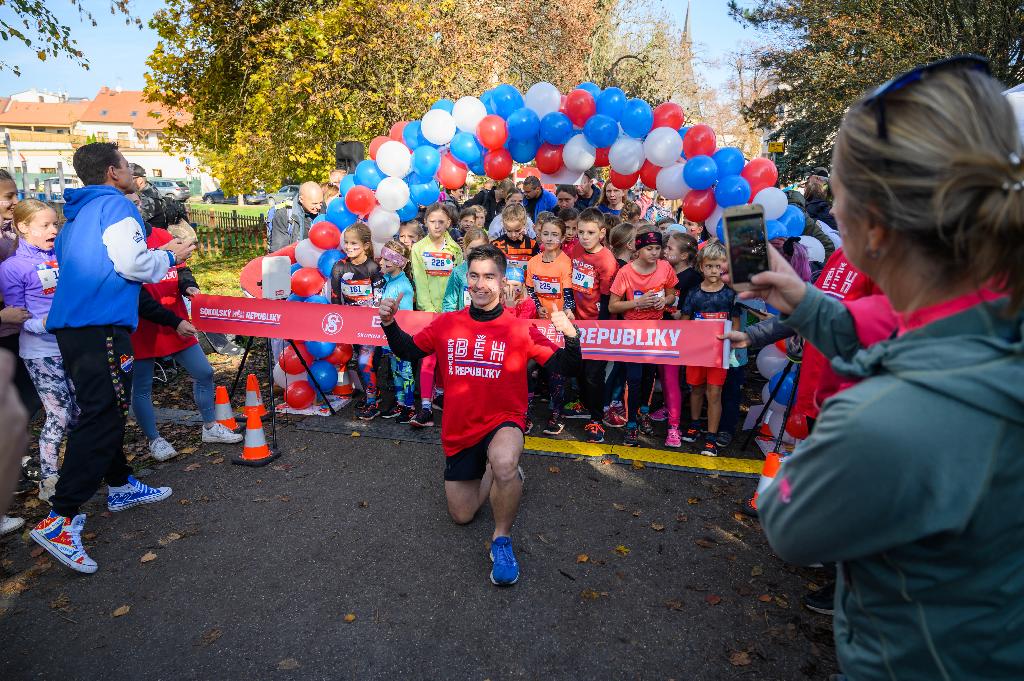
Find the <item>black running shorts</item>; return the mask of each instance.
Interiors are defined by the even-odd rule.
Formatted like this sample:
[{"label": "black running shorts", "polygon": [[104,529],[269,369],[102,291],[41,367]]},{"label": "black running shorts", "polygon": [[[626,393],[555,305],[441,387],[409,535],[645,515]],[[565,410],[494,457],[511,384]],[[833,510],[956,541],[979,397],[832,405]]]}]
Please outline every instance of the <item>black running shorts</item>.
[{"label": "black running shorts", "polygon": [[444,481],[470,481],[482,479],[488,460],[487,454],[490,443],[499,430],[506,427],[512,427],[521,431],[519,424],[509,421],[502,423],[489,432],[481,441],[446,458],[444,474]]}]

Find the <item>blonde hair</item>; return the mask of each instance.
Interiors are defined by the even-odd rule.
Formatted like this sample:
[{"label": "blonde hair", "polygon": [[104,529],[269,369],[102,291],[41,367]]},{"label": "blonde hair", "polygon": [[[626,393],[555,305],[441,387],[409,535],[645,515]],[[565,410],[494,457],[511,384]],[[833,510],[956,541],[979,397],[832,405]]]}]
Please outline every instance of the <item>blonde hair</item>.
[{"label": "blonde hair", "polygon": [[620,252],[627,249],[632,250],[630,247],[635,241],[636,229],[631,223],[623,222],[614,226],[608,235],[608,245],[616,256]]},{"label": "blonde hair", "polygon": [[398,239],[392,239],[384,244],[384,247],[392,250],[404,257],[408,261],[402,271],[412,282],[411,258],[411,250],[403,244]]},{"label": "blonde hair", "polygon": [[725,245],[719,239],[711,239],[697,252],[697,265],[698,269],[703,266],[704,262],[709,261],[722,261],[727,260],[727,251]]},{"label": "blonde hair", "polygon": [[340,189],[338,184],[330,182],[326,182],[320,185],[323,193],[323,204],[326,205],[335,197],[340,196]]},{"label": "blonde hair", "polygon": [[56,213],[52,207],[42,201],[35,199],[30,198],[20,201],[14,208],[13,219],[12,223],[15,232],[18,237],[22,235],[22,230],[18,229],[18,225],[29,223],[39,213],[48,210],[53,211]]},{"label": "blonde hair", "polygon": [[476,227],[470,227],[464,233],[461,245],[464,253],[468,253],[468,245],[476,241],[481,241],[485,244],[491,243],[490,242],[488,235],[483,229]]},{"label": "blonde hair", "polygon": [[400,234],[404,231],[413,231],[415,235],[415,240],[418,241],[423,238],[424,234],[423,230],[419,222],[415,219],[410,221],[402,222],[397,233]]},{"label": "blonde hair", "polygon": [[669,232],[665,236],[665,243],[672,241],[678,241],[680,250],[686,257],[686,261],[689,265],[693,265],[698,252],[698,243],[695,237],[690,234],[683,232],[674,230]]},{"label": "blonde hair", "polygon": [[351,233],[357,236],[367,252],[368,258],[372,260],[376,259],[373,246],[371,231],[367,224],[360,222],[356,222],[344,230],[343,237]]},{"label": "blonde hair", "polygon": [[[1024,192],[1017,183],[1024,182],[1023,150],[1013,110],[1001,93],[1002,86],[993,78],[978,71],[939,72],[885,96],[887,140],[879,137],[876,104],[866,97],[854,105],[844,117],[835,146],[833,160],[834,175],[849,196],[848,203],[866,207],[868,221],[882,225],[897,237],[902,253],[891,253],[903,263],[906,250],[923,258],[934,280],[921,286],[935,286],[969,277],[978,286],[988,285],[1010,296],[1009,312],[1018,312],[1024,300]],[[875,256],[887,260],[888,253]]]},{"label": "blonde hair", "polygon": [[624,201],[623,206],[620,212],[620,219],[626,222],[633,222],[638,220],[641,216],[641,210],[638,204],[628,199]]},{"label": "blonde hair", "polygon": [[501,212],[502,222],[504,224],[510,221],[516,222],[520,222],[525,225],[527,220],[527,213],[525,208],[519,204],[512,204],[505,207]]}]

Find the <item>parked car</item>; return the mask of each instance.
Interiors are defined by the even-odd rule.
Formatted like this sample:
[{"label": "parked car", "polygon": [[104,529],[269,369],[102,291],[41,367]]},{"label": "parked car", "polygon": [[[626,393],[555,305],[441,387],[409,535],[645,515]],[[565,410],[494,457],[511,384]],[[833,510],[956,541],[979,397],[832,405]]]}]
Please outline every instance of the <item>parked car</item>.
[{"label": "parked car", "polygon": [[288,185],[284,185],[277,191],[271,194],[270,197],[271,203],[275,205],[287,201],[293,201],[299,193],[299,184],[290,184]]},{"label": "parked car", "polygon": [[[219,189],[203,194],[202,199],[203,203],[222,204],[238,204],[236,195],[226,196],[220,188]],[[261,189],[253,193],[243,195],[243,200],[246,205],[255,205],[267,203],[268,196],[265,190]]]},{"label": "parked car", "polygon": [[179,201],[187,201],[191,196],[190,190],[184,182],[178,181],[159,179],[153,179],[149,182],[157,189],[161,196],[168,196]]}]

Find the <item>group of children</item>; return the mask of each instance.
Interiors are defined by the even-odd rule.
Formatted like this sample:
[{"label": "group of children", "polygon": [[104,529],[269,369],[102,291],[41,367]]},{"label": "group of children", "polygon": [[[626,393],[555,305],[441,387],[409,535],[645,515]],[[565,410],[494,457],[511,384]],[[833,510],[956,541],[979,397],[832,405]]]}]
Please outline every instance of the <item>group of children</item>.
[{"label": "group of children", "polygon": [[[485,211],[470,207],[457,214],[451,203],[435,203],[424,210],[425,235],[417,220],[402,223],[397,236],[375,255],[369,227],[359,222],[343,230],[343,249],[347,257],[335,264],[330,281],[334,303],[377,307],[383,297],[400,299],[400,308],[440,313],[460,310],[470,304],[465,258],[472,249],[491,243],[506,255],[508,263],[504,306],[519,318],[547,319],[554,310],[563,310],[573,319],[677,320],[682,319],[731,320],[738,325],[735,295],[720,278],[727,255],[722,243],[713,239],[701,243],[669,217],[655,224],[640,220],[622,222],[620,217],[591,207],[579,213],[570,208],[539,213],[534,224],[523,205],[512,200],[488,226],[484,225]],[[679,366],[585,360],[578,376],[558,376],[534,366],[530,374],[531,405],[535,393],[546,393],[551,412],[542,432],[553,435],[563,432],[566,419],[586,419],[587,442],[604,443],[607,427],[625,428],[624,445],[639,446],[639,435],[653,435],[655,421],[667,421],[666,447],[701,440],[701,453],[715,457],[722,442],[718,432],[722,413],[722,390],[729,373],[725,368],[686,367],[685,380],[690,392],[690,423],[681,430],[683,384]],[[414,376],[414,367],[380,347],[358,347],[358,367],[366,398],[356,407],[359,419],[392,418],[418,428],[434,426],[433,409],[443,409],[443,386],[435,383],[436,357],[425,358]],[[389,355],[396,405],[382,412],[376,369],[383,355]],[[664,405],[652,410],[656,378],[661,383]],[[577,398],[566,404],[567,387],[574,383]],[[707,431],[699,424],[706,403]],[[534,427],[527,413],[527,431]],[[536,237],[527,234],[532,222]]]}]

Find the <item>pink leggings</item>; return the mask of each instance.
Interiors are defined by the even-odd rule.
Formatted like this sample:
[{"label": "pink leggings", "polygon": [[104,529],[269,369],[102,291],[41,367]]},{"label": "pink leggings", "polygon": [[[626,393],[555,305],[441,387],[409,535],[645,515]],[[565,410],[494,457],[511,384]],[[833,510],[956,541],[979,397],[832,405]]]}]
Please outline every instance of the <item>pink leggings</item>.
[{"label": "pink leggings", "polygon": [[659,365],[659,374],[668,415],[668,426],[674,428],[678,428],[680,423],[681,407],[680,367],[676,365]]},{"label": "pink leggings", "polygon": [[432,401],[434,394],[434,376],[437,359],[436,354],[430,354],[422,359],[421,363],[420,380],[420,390],[421,400],[426,401]]}]

